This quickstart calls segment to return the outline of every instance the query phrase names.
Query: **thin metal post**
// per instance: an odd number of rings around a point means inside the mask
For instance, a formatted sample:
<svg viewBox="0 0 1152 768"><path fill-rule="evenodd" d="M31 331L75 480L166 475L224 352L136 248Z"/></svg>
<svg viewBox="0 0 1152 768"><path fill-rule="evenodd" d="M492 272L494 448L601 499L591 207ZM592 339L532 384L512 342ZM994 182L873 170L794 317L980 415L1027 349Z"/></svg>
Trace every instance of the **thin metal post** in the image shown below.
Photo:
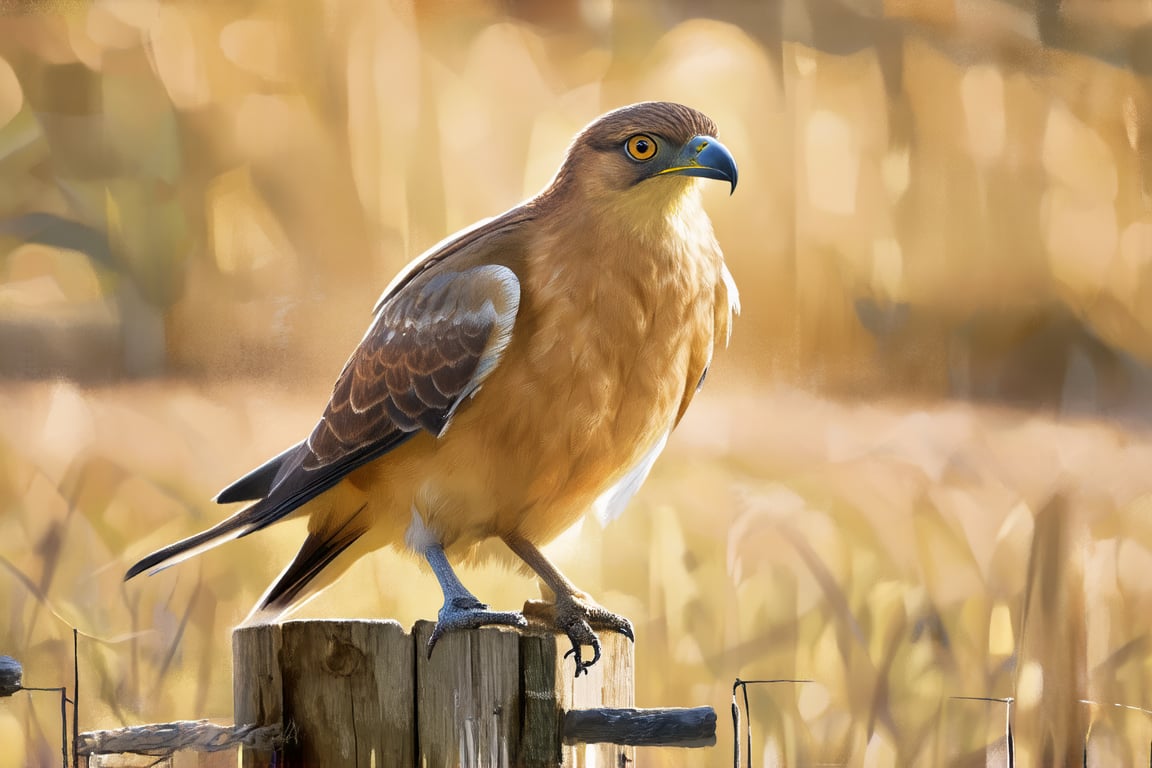
<svg viewBox="0 0 1152 768"><path fill-rule="evenodd" d="M740 712L736 697L736 688L740 681L738 678L733 687L731 706L731 712L733 723L734 754L733 763L733 768L740 768L741 757L740 746Z"/></svg>
<svg viewBox="0 0 1152 768"><path fill-rule="evenodd" d="M68 699L66 693L66 689L62 687L60 690L60 711L62 727L61 736L62 765L66 767L68 763L67 736L67 707Z"/></svg>
<svg viewBox="0 0 1152 768"><path fill-rule="evenodd" d="M78 749L79 739L78 723L79 715L79 675L78 652L78 630L73 626L74 677L73 699L72 742L73 753L72 768L79 768L79 763Z"/></svg>
<svg viewBox="0 0 1152 768"><path fill-rule="evenodd" d="M747 768L752 768L751 718L749 708L749 702L747 686L753 684L808 683L814 682L809 679L785 679L743 680L737 677L733 684L732 701L734 752L734 768L740 768L741 756L739 727L740 723L739 709L736 698L737 689L741 689L744 701L744 708L748 721L745 728L746 734L747 760L746 764Z"/></svg>
<svg viewBox="0 0 1152 768"><path fill-rule="evenodd" d="M1005 705L1005 729L1006 751L1007 768L1014 768L1015 763L1014 756L1014 741L1012 729L1012 706L1014 702L1014 697L992 697L970 696L950 696L949 700L970 701L979 701L995 703L1001 703Z"/></svg>

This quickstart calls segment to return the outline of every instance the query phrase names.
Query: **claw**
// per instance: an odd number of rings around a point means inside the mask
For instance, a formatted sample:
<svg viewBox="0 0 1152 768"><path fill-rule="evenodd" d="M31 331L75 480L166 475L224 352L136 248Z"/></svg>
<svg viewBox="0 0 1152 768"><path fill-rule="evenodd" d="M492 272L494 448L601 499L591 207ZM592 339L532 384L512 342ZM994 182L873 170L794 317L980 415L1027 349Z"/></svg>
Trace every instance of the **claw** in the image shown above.
<svg viewBox="0 0 1152 768"><path fill-rule="evenodd" d="M427 642L427 646L426 658L430 660L431 659L434 648L446 631L442 627L441 623L437 622Z"/></svg>
<svg viewBox="0 0 1152 768"><path fill-rule="evenodd" d="M635 639L634 632L630 622L626 619L624 619L624 625L617 627L611 627L612 630L624 636L634 643Z"/></svg>
<svg viewBox="0 0 1152 768"><path fill-rule="evenodd" d="M635 643L635 637L631 623L625 618L612 613L585 598L570 595L561 597L556 603L546 603L539 601L530 601L525 604L525 613L554 631L567 635L573 647L564 654L564 658L573 657L576 665L575 675L587 674L589 668L601 660L602 650L596 631L612 631L623 635ZM591 646L595 654L591 660L584 661L582 651L582 646Z"/></svg>
<svg viewBox="0 0 1152 768"><path fill-rule="evenodd" d="M631 622L626 618L613 613L597 605L588 606L585 618L588 624L593 630L604 631L611 631L626 636L630 641L636 642Z"/></svg>
<svg viewBox="0 0 1152 768"><path fill-rule="evenodd" d="M437 622L427 643L427 656L430 660L434 648L440 639L449 632L465 629L475 629L486 626L500 625L522 628L527 626L527 622L523 615L517 612L489 611L489 606L474 599L456 598L444 604L439 613Z"/></svg>
<svg viewBox="0 0 1152 768"><path fill-rule="evenodd" d="M572 644L572 648L563 657L573 656L576 668L574 675L578 678L582 673L587 674L589 668L595 664L601 657L601 646L599 640L587 622L579 618L558 626L568 638ZM586 645L591 646L595 654L590 661L583 661L582 649Z"/></svg>
<svg viewBox="0 0 1152 768"><path fill-rule="evenodd" d="M563 658L566 659L570 656L574 656L575 666L575 676L577 679L580 675L582 670L586 669L583 664L581 656L580 646L574 644L572 648L564 654Z"/></svg>
<svg viewBox="0 0 1152 768"><path fill-rule="evenodd" d="M583 644L570 636L569 637L573 644L572 648L563 655L565 659L570 656L574 656L575 668L575 677L579 678L581 674L588 674L588 670L597 663L601 656L601 647L599 642L593 634L593 640L588 643L594 649L594 656L590 661L584 662L582 656L582 650Z"/></svg>

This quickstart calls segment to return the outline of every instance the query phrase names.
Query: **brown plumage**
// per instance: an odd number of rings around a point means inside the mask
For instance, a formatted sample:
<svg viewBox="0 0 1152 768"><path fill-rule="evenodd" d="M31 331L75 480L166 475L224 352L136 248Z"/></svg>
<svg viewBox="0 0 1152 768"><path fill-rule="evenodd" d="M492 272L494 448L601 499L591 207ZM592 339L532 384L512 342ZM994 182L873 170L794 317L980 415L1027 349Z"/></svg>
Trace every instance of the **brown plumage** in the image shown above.
<svg viewBox="0 0 1152 768"><path fill-rule="evenodd" d="M525 613L567 634L574 644L578 675L600 655L593 628L632 634L630 623L596 605L562 576L536 548L573 524L590 508L612 517L637 489L704 378L715 348L726 343L737 298L692 176L736 182L736 167L707 116L681 105L653 101L616 110L594 121L574 141L554 180L542 193L512 210L447 239L414 261L381 296L373 323L336 382L331 400L310 436L219 493L218 502L253 502L212 529L158 551L131 567L126 577L172 564L228 539L250 534L288 516L307 515L309 535L297 556L257 606L253 619L274 618L327 586L361 555L385 545L407 548L426 557L446 595L433 642L445 631L494 623L522 625L521 613L490 611L459 583L448 562L467 558L485 538L499 538L539 575L557 599L550 603L526 603ZM595 658L582 662L580 645L593 645Z"/></svg>

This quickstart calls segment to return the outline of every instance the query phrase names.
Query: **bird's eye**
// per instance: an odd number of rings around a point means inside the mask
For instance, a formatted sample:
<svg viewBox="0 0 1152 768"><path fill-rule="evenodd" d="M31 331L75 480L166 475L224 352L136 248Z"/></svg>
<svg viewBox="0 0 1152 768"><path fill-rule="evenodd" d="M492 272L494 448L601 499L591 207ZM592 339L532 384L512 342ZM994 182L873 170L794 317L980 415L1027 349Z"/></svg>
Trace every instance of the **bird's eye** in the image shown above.
<svg viewBox="0 0 1152 768"><path fill-rule="evenodd" d="M657 152L657 144L655 140L649 136L644 134L637 134L628 139L625 145L626 150L631 158L642 161L650 160Z"/></svg>

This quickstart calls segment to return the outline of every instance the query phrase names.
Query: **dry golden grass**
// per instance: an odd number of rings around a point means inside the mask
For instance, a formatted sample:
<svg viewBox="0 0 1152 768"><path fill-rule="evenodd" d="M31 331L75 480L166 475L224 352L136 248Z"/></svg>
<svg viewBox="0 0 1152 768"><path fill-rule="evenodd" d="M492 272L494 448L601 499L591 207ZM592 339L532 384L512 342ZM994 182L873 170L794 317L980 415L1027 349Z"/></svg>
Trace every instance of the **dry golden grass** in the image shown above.
<svg viewBox="0 0 1152 768"><path fill-rule="evenodd" d="M603 531L592 519L552 547L562 568L610 607L634 618L638 637L638 701L647 706L712 705L721 713L720 745L711 752L645 754L646 765L715 765L730 747L727 705L733 678L809 678L813 684L753 689L751 697L756 764L778 753L795 764L912 765L978 748L1002 726L1003 708L951 696L1016 696L1018 751L1043 743L1026 734L1027 708L1057 698L1140 705L1148 685L1149 586L1144 576L1152 559L1152 483L1143 469L1152 461L1152 436L1097 421L1062 422L1028 413L955 404L840 404L794 390L753 390L723 379L705 391L629 513ZM229 633L294 550L303 532L290 523L144 580L121 585L122 570L139 553L205 526L225 512L207 500L219 486L308 427L324 395L322 389L294 393L243 384L213 385L173 382L84 391L67 384L7 386L2 401L5 506L1 552L6 568L26 576L4 593L4 648L19 651L29 684L53 685L70 682L70 624L80 628L84 728L205 716L230 718ZM341 583L305 608L304 616L387 616L407 622L432 616L440 601L434 579L409 560L385 552L358 565ZM1098 764L1131 764L1147 751L1149 723L1131 712L1076 705L1104 755ZM7 765L51 760L55 703L36 700L35 716L16 700L0 710L0 730L20 734ZM514 607L536 592L532 580L492 566L464 574L474 591L500 606ZM1062 591L1079 610L1061 613Z"/></svg>
<svg viewBox="0 0 1152 768"><path fill-rule="evenodd" d="M638 624L638 701L645 706L712 704L721 713L720 745L710 752L644 752L645 765L715 765L728 759L726 714L733 678L810 678L814 683L751 689L754 764L977 765L1003 732L1004 706L955 696L1014 697L1019 764L1055 764L1073 755L1089 731L1094 766L1146 763L1151 732L1149 702L1152 543L1149 416L1152 411L1152 121L1147 8L1139 3L1058 3L1059 46L1044 46L1041 18L1017 1L801 2L777 19L767 3L398 3L253 0L245 3L110 1L0 4L0 367L0 487L0 648L23 661L30 686L70 680L71 625L82 629L83 728L231 714L229 632L296 548L303 532L292 522L151 578L123 585L119 576L135 556L220 519L211 494L308 431L380 288L403 263L449 232L510 206L546 183L571 135L602 110L641 99L678 99L711 114L740 163L742 184L733 198L709 188L707 203L745 301L732 343L630 512L604 531L591 520L552 547L575 581ZM304 614L428 618L440 603L434 581L413 561L386 552L363 562ZM0 768L55 760L56 702L23 696L0 703ZM465 574L475 592L512 608L537 589L526 577L489 567ZM71 221L79 241L38 245L8 223L31 212ZM37 378L61 371L89 385ZM164 374L134 383L123 371Z"/></svg>

